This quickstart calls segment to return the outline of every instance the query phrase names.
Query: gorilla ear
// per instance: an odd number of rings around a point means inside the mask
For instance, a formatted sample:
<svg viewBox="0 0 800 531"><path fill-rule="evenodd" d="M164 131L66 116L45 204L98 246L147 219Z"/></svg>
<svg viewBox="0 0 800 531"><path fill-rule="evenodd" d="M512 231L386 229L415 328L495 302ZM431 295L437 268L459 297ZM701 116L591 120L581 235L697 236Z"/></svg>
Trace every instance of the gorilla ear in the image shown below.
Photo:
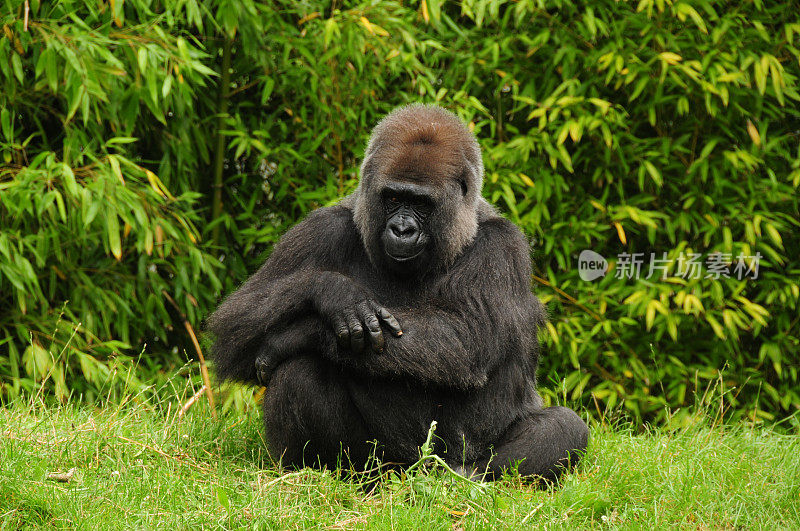
<svg viewBox="0 0 800 531"><path fill-rule="evenodd" d="M458 180L463 198L467 195L468 191L469 169L464 167L461 172L457 180Z"/></svg>
<svg viewBox="0 0 800 531"><path fill-rule="evenodd" d="M462 158L463 164L461 173L458 178L461 188L463 197L465 197L469 190L470 185L475 185L479 194L480 192L482 177L482 165L480 161L480 152L476 146L477 163L471 161L467 155L466 151L462 151Z"/></svg>

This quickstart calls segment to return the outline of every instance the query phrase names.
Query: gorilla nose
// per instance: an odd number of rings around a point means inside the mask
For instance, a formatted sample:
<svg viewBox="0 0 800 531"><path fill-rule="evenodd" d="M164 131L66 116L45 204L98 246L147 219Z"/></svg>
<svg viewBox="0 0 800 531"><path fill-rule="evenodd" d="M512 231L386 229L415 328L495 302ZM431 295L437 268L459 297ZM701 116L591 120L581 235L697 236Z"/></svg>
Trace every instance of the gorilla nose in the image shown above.
<svg viewBox="0 0 800 531"><path fill-rule="evenodd" d="M381 239L386 253L391 259L401 262L411 260L419 256L426 246L428 242L428 237L424 229L417 221L414 217L402 214L398 214L388 220L382 234Z"/></svg>
<svg viewBox="0 0 800 531"><path fill-rule="evenodd" d="M390 229L393 235L400 240L406 241L415 239L419 231L415 223L411 222L406 218L401 218L390 223Z"/></svg>

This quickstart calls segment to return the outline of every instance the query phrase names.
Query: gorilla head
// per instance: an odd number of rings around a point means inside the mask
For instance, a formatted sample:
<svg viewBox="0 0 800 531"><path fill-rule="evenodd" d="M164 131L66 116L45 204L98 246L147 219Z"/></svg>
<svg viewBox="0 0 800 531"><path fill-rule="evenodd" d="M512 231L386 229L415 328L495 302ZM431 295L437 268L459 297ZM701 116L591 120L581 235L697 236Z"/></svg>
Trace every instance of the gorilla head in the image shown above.
<svg viewBox="0 0 800 531"><path fill-rule="evenodd" d="M439 107L422 105L410 105L396 110L384 118L375 128L369 141L361 168L361 179L355 195L354 218L370 259L375 266L403 276L420 274L432 268L447 268L476 235L478 224L477 213L483 174L483 166L479 146L473 135L455 115Z"/></svg>

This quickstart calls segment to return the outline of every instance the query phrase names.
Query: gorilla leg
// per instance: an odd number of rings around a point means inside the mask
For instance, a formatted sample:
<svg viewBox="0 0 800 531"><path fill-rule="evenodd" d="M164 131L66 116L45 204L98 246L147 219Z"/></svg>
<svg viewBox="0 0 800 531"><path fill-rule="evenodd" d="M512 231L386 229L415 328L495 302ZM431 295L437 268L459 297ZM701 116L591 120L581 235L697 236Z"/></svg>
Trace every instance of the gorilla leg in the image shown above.
<svg viewBox="0 0 800 531"><path fill-rule="evenodd" d="M271 457L285 465L298 467L319 464L334 468L340 464L345 467L350 464L361 469L366 463L373 448L361 415L353 404L341 375L335 367L316 356L301 356L286 361L277 367L268 382L263 407L268 447Z"/></svg>
<svg viewBox="0 0 800 531"><path fill-rule="evenodd" d="M588 442L588 427L574 411L568 408L555 406L534 411L512 425L490 455L476 463L476 473L481 474L486 470L486 479L498 478L504 469L512 468L517 462L519 473L523 476L539 476L547 482L556 481L564 471L575 466L585 452Z"/></svg>

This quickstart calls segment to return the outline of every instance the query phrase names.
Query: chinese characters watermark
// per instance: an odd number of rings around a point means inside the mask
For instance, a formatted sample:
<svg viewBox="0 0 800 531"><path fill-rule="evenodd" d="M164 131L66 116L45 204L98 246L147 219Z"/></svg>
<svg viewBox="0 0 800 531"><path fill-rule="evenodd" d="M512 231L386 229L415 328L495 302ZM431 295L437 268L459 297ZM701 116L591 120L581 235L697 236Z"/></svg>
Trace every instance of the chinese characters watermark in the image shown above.
<svg viewBox="0 0 800 531"><path fill-rule="evenodd" d="M740 280L747 278L754 280L759 276L759 264L762 257L760 251L753 255L745 255L741 253L734 257L731 253L713 252L704 257L698 253L680 253L677 258L669 258L665 251L659 256L655 253L630 253L624 252L617 255L616 265L614 269L614 279L665 279L672 270L672 276L688 280L704 278L710 279L733 278ZM582 280L591 281L605 276L608 271L608 262L602 255L590 250L585 250L580 253L578 261L579 276Z"/></svg>

